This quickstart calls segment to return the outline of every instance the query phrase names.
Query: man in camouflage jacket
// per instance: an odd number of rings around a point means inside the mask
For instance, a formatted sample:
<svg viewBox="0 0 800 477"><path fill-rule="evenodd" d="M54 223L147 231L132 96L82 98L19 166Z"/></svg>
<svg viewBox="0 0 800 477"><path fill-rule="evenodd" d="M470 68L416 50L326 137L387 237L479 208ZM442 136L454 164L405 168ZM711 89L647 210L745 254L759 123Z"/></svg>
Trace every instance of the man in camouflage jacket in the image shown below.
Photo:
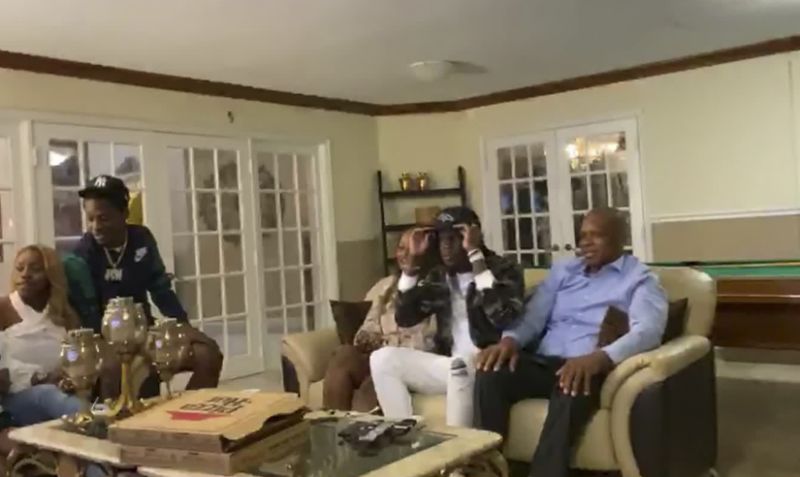
<svg viewBox="0 0 800 477"><path fill-rule="evenodd" d="M389 347L376 351L371 357L372 376L384 415L391 417L409 417L412 413L410 391L425 394L447 394L447 425L468 426L472 423L472 390L474 374L474 360L479 350L498 342L504 330L520 316L523 306L524 277L519 266L509 259L499 256L484 246L478 215L468 207L452 207L441 211L433 228L420 228L414 231L409 246L412 258L402 271L398 284L395 319L399 327L412 327L434 314L437 323L436 354L413 350ZM422 259L430 248L437 248L441 263L421 277L416 258Z"/></svg>

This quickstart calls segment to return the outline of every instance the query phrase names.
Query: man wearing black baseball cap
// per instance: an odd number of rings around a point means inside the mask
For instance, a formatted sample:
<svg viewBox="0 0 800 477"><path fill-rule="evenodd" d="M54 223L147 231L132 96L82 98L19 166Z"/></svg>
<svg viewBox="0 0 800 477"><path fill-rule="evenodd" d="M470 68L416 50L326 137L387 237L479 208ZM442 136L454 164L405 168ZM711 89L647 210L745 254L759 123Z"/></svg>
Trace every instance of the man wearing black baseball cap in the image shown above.
<svg viewBox="0 0 800 477"><path fill-rule="evenodd" d="M88 231L81 239L71 258L65 258L65 267L73 282L80 280L81 274L75 259L85 264L91 285L70 283L70 301L81 316L82 324L99 332L104 308L110 299L117 297L132 297L134 301L143 305L149 321L153 320L147 294L164 316L175 318L186 323L188 316L171 286L171 279L167 274L154 237L146 226L127 224L129 192L122 179L107 175L100 175L90 180L87 186L79 192L87 221ZM194 372L186 388L193 389L217 386L222 365L222 355L216 342L195 328L191 328L189 333L193 343L193 357L188 370ZM110 366L101 382L103 398L117 395L119 384L119 374L109 375L114 366ZM142 393L153 393L155 389L146 389ZM155 384L148 381L148 388Z"/></svg>
<svg viewBox="0 0 800 477"><path fill-rule="evenodd" d="M479 350L499 341L503 331L520 315L523 305L523 277L521 268L514 262L492 252L483 243L479 217L472 209L465 207L445 208L438 216L433 228L419 228L414 231L409 247L412 258L404 266L398 284L395 318L400 327L413 327L432 314L436 315L437 331L436 342L438 354L406 348L384 347L371 354L371 370L378 398L385 416L396 418L412 416L410 391L426 394L447 394L447 425L471 426L473 417L474 360ZM419 262L430 247L437 247L442 264L424 276L419 276Z"/></svg>

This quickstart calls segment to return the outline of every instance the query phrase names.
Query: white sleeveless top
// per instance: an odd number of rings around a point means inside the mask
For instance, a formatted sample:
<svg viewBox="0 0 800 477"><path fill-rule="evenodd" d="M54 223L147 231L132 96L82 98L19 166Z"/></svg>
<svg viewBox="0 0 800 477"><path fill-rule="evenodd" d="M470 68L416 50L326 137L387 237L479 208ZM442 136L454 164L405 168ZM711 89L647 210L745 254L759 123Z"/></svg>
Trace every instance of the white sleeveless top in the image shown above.
<svg viewBox="0 0 800 477"><path fill-rule="evenodd" d="M0 368L8 368L11 380L11 392L18 392L30 387L31 377L37 372L50 372L56 370L60 365L59 357L61 344L66 336L66 330L52 322L48 315L48 307L42 312L38 312L24 303L16 291L9 296L12 305L20 317L21 321L0 332Z"/></svg>

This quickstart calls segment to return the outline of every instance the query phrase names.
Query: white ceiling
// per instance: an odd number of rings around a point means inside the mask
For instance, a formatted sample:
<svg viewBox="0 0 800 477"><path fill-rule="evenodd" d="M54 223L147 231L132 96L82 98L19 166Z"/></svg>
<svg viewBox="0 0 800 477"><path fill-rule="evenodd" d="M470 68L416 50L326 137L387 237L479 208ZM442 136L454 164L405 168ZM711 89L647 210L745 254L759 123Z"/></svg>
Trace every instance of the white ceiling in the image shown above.
<svg viewBox="0 0 800 477"><path fill-rule="evenodd" d="M3 0L0 4L0 49L154 72L214 80L285 91L387 104L455 99L773 39L800 33L800 1L796 0ZM485 73L455 75L435 84L414 81L406 65L422 59L444 59L469 62L486 69Z"/></svg>

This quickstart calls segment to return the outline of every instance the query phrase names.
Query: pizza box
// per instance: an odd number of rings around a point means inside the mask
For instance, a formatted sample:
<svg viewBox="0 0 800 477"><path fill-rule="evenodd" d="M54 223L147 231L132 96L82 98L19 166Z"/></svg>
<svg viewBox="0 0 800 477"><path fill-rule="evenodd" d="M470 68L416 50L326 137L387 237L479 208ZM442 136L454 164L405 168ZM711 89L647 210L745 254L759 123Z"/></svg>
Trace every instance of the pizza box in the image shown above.
<svg viewBox="0 0 800 477"><path fill-rule="evenodd" d="M173 399L166 401L133 416L112 424L109 429L109 440L122 445L150 448L163 448L215 453L229 453L302 421L306 410L303 403L296 394L210 389L189 391Z"/></svg>
<svg viewBox="0 0 800 477"><path fill-rule="evenodd" d="M309 444L309 422L302 420L234 451L221 453L193 451L155 447L131 446L125 445L121 446L121 460L125 465L156 467L201 472L205 474L230 475L255 469L266 464L278 463L297 452Z"/></svg>

